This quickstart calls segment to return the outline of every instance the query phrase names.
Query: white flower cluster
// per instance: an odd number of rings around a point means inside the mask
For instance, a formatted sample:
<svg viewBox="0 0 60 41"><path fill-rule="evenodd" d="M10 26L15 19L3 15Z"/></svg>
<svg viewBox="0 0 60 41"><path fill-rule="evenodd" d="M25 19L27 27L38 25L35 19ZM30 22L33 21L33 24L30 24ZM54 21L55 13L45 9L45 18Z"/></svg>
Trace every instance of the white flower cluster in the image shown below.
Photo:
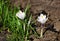
<svg viewBox="0 0 60 41"><path fill-rule="evenodd" d="M41 13L39 17L38 15L37 21L41 23L42 24L44 24L48 19L49 18L45 16L47 15L42 14ZM23 20L25 17L26 16L25 13L20 10L16 13L16 15L17 17Z"/></svg>

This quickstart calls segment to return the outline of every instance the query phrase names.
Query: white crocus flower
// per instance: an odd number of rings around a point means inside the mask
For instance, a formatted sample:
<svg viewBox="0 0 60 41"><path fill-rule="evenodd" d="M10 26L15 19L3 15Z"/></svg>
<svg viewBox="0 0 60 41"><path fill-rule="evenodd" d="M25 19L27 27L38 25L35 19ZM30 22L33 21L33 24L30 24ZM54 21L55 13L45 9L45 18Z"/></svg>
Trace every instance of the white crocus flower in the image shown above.
<svg viewBox="0 0 60 41"><path fill-rule="evenodd" d="M41 14L40 13L40 17L39 15L37 21L41 23L42 25L40 26L44 26L43 25L48 19L47 15ZM45 28L41 28L40 37L43 37L43 29Z"/></svg>
<svg viewBox="0 0 60 41"><path fill-rule="evenodd" d="M47 15L40 14L40 17L39 15L37 21L41 23L42 24L44 24L48 19L49 18L45 16Z"/></svg>
<svg viewBox="0 0 60 41"><path fill-rule="evenodd" d="M16 15L17 17L23 20L25 17L26 16L25 13L20 10L16 13Z"/></svg>

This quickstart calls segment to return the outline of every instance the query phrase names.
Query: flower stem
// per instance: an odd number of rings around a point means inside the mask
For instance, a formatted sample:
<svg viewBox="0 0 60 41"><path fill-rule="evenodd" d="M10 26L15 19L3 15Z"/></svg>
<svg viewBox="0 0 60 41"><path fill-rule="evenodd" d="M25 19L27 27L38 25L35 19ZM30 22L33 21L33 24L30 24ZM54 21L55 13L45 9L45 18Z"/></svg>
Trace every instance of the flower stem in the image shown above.
<svg viewBox="0 0 60 41"><path fill-rule="evenodd" d="M42 39L43 35L43 28L41 28L40 38L41 37Z"/></svg>

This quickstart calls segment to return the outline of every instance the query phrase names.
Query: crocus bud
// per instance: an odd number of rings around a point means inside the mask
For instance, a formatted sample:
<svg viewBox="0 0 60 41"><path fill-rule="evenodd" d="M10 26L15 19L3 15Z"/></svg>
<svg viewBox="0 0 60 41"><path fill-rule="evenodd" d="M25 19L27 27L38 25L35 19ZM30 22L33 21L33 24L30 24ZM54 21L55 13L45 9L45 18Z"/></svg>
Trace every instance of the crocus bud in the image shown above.
<svg viewBox="0 0 60 41"><path fill-rule="evenodd" d="M25 17L26 16L25 13L20 10L16 13L16 15L17 17L23 20Z"/></svg>

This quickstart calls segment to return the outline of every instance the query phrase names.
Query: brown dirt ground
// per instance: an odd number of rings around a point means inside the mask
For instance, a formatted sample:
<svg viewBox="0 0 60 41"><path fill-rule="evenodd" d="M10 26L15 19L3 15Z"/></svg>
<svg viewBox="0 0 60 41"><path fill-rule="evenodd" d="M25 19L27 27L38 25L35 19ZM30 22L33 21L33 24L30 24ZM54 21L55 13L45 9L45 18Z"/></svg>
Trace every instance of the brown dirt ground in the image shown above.
<svg viewBox="0 0 60 41"><path fill-rule="evenodd" d="M28 4L31 4L31 9L30 10L33 16L34 19L34 21L40 11L43 10L45 10L49 15L49 19L45 25L47 25L44 27L48 28L44 30L44 37L42 38L37 38L33 35L30 36L30 38L32 38L34 39L30 41L60 41L60 0L11 0L11 4L14 5L15 3L16 6L20 6L19 5L24 9L26 8L24 7ZM39 26L36 28L36 30L39 34L40 33L38 29L40 28L40 23L36 23L38 22L34 23ZM31 36L32 36L33 37L31 37Z"/></svg>

